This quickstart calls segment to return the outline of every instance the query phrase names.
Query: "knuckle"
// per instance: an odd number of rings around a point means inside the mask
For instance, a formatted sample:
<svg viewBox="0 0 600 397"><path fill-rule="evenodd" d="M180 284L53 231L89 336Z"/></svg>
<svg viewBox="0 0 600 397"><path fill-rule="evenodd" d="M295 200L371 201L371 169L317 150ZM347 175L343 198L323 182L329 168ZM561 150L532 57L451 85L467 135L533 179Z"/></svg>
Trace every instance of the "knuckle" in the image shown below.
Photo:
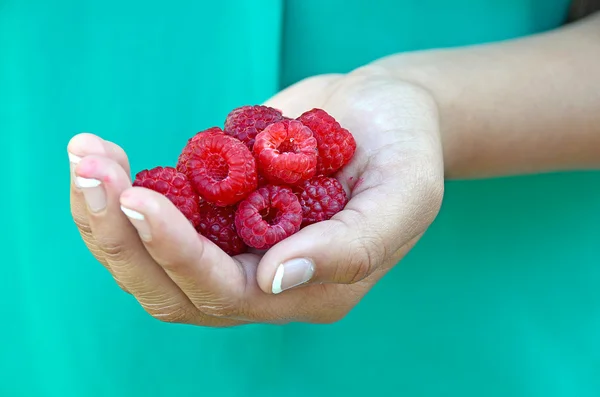
<svg viewBox="0 0 600 397"><path fill-rule="evenodd" d="M91 238L93 235L92 230L86 218L77 215L73 215L73 220L81 235L85 238L86 236Z"/></svg>
<svg viewBox="0 0 600 397"><path fill-rule="evenodd" d="M87 221L82 219L81 217L75 217L74 215L73 219L82 239L88 248L96 258L100 258L104 256L103 255L97 244L97 242L94 236L91 228Z"/></svg>
<svg viewBox="0 0 600 397"><path fill-rule="evenodd" d="M341 283L346 283L353 284L361 280L366 277L370 270L370 264L364 260L350 259L346 264L339 269L338 274L334 275L334 280Z"/></svg>
<svg viewBox="0 0 600 397"><path fill-rule="evenodd" d="M162 322L169 323L187 323L187 318L186 314L178 311L173 312L157 312L151 314L153 318Z"/></svg>
<svg viewBox="0 0 600 397"><path fill-rule="evenodd" d="M351 285L362 280L371 274L379 262L379 257L383 255L379 254L380 248L377 239L363 237L356 240L355 245L356 249L352 250L353 254L349 259L345 277Z"/></svg>
<svg viewBox="0 0 600 397"><path fill-rule="evenodd" d="M237 318L241 316L240 310L233 304L218 300L211 300L211 301L197 306L198 310L207 315L212 317L221 318Z"/></svg>
<svg viewBox="0 0 600 397"><path fill-rule="evenodd" d="M75 223L79 231L80 235L86 246L95 259L99 262L105 267L110 270L103 251L98 245L89 225L80 218L74 218Z"/></svg>
<svg viewBox="0 0 600 397"><path fill-rule="evenodd" d="M342 220L342 226L348 230L361 230L362 232L349 242L346 258L340 265L335 268L334 281L341 283L353 284L362 280L371 274L383 261L387 255L387 248L381 235L375 231L370 231L368 234L364 231L373 229L375 228L367 228L362 221L355 224L350 224L346 221ZM356 219L361 219L363 216L357 213Z"/></svg>
<svg viewBox="0 0 600 397"><path fill-rule="evenodd" d="M186 309L182 306L178 304L171 305L159 304L142 304L142 306L147 313L152 317L157 320L161 322L168 323L178 323L182 324L187 323L191 320L190 311Z"/></svg>
<svg viewBox="0 0 600 397"><path fill-rule="evenodd" d="M123 291L129 294L130 294L130 292L120 280L113 274L113 278L118 287Z"/></svg>
<svg viewBox="0 0 600 397"><path fill-rule="evenodd" d="M102 250L96 245L94 241L89 241L84 238L84 241L88 249L95 259L99 261L103 266L108 267L108 265L106 259Z"/></svg>
<svg viewBox="0 0 600 397"><path fill-rule="evenodd" d="M357 270L353 279L353 283L360 281L371 274L385 259L388 255L388 250L385 244L383 236L374 229L371 234L363 236L356 241L356 251L358 254L354 256L359 263L356 266Z"/></svg>
<svg viewBox="0 0 600 397"><path fill-rule="evenodd" d="M105 239L105 240L97 242L106 260L110 263L130 263L133 257L133 252L127 249L123 243L118 240L114 239Z"/></svg>
<svg viewBox="0 0 600 397"><path fill-rule="evenodd" d="M380 238L376 236L366 236L355 239L350 245L349 255L344 265L339 268L339 272L334 278L340 282L351 284L355 284L369 276L376 269L386 256L386 249Z"/></svg>
<svg viewBox="0 0 600 397"><path fill-rule="evenodd" d="M102 262L105 266L104 255L103 251L99 248L96 240L93 234L93 232L86 218L75 213L73 213L73 220L79 232L82 239L89 250L98 261Z"/></svg>

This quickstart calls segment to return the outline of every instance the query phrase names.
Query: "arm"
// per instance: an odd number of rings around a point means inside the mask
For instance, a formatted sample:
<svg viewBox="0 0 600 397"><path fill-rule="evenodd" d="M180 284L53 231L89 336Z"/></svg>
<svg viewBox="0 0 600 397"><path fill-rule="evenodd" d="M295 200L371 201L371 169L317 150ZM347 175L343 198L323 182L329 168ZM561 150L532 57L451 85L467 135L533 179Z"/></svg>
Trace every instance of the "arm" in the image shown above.
<svg viewBox="0 0 600 397"><path fill-rule="evenodd" d="M446 172L446 178L475 178L526 173L600 168L600 13L550 32L511 41L452 49L425 51L388 57L376 62L398 77L428 89L437 101L440 113Z"/></svg>

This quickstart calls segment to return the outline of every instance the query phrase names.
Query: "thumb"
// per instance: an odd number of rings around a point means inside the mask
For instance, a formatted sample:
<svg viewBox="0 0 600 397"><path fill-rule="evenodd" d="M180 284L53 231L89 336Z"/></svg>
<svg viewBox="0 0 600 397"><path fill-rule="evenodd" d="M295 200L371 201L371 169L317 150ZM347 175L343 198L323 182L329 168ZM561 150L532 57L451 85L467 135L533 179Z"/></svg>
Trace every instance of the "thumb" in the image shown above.
<svg viewBox="0 0 600 397"><path fill-rule="evenodd" d="M426 229L437 213L435 208L437 200L429 200L427 196L432 197L432 190L425 192L428 187L423 186L420 192L414 188L399 189L396 185L386 185L367 189L353 196L346 208L329 220L311 225L282 241L266 252L257 269L257 281L263 292L275 294L305 284L326 283L349 284L359 282L379 268L386 265L393 266L391 259L399 260L396 254L402 247L415 241Z"/></svg>

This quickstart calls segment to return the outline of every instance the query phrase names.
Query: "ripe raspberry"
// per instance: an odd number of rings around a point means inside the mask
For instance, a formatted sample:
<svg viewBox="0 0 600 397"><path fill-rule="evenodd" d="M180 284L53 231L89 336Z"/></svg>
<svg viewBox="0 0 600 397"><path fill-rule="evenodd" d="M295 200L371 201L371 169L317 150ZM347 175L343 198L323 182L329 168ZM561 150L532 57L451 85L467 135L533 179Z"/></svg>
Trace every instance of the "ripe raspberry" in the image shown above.
<svg viewBox="0 0 600 397"><path fill-rule="evenodd" d="M188 139L188 143L192 141L196 141L202 134L224 134L223 130L219 127L212 127L202 131L201 131L195 134L192 138Z"/></svg>
<svg viewBox="0 0 600 397"><path fill-rule="evenodd" d="M299 199L303 212L303 218L302 227L329 219L334 215L342 210L348 202L348 198L342 186L337 179L330 177L319 176L303 183L299 188L301 192L299 195Z"/></svg>
<svg viewBox="0 0 600 397"><path fill-rule="evenodd" d="M268 185L254 192L239 204L235 217L235 223L238 234L247 245L259 249L267 249L286 238L297 232L300 228L302 220L302 209L298 200L290 188L272 185Z"/></svg>
<svg viewBox="0 0 600 397"><path fill-rule="evenodd" d="M257 177L256 162L248 148L240 141L228 135L217 133L201 133L190 139L180 155L177 166L178 170L186 174L199 195L209 202L219 206L228 206L237 203L257 188Z"/></svg>
<svg viewBox="0 0 600 397"><path fill-rule="evenodd" d="M147 170L143 170L136 174L133 185L150 189L166 196L184 215L192 224L196 228L200 221L199 212L199 198L185 174L178 172L174 167L159 167L161 166Z"/></svg>
<svg viewBox="0 0 600 397"><path fill-rule="evenodd" d="M200 220L196 230L218 246L229 255L237 255L245 252L248 248L235 231L235 206L223 207L218 207L206 202L200 203L199 212Z"/></svg>
<svg viewBox="0 0 600 397"><path fill-rule="evenodd" d="M328 176L333 174L339 170L350 161L356 150L356 143L351 133L340 125L335 119L323 110L315 108L302 114L298 120L311 129L318 143L318 154L317 175L323 175Z"/></svg>
<svg viewBox="0 0 600 397"><path fill-rule="evenodd" d="M270 125L257 135L253 150L254 155L256 156L259 170L272 184L294 184L309 179L315 175L317 162L317 141L310 130L301 123L294 120L285 120Z"/></svg>
<svg viewBox="0 0 600 397"><path fill-rule="evenodd" d="M251 151L255 141L256 134L262 132L268 125L283 120L282 111L265 106L256 105L254 106L243 106L235 109L230 112L227 117L224 125L225 133L234 137L245 143Z"/></svg>

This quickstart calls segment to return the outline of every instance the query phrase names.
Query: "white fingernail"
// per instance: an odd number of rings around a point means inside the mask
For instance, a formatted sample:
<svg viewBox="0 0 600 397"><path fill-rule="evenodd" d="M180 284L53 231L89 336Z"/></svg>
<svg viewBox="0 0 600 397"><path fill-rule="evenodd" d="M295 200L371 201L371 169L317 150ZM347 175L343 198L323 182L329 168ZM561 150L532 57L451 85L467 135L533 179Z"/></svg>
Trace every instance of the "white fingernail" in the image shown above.
<svg viewBox="0 0 600 397"><path fill-rule="evenodd" d="M128 217L132 225L136 228L141 239L146 242L150 242L152 240L150 226L146 220L144 215L136 211L130 209L121 205L121 209L124 214Z"/></svg>
<svg viewBox="0 0 600 397"><path fill-rule="evenodd" d="M107 198L106 193L99 180L89 178L75 177L75 185L82 190L83 195L86 202L90 211L95 212L99 212L103 210L107 204Z"/></svg>
<svg viewBox="0 0 600 397"><path fill-rule="evenodd" d="M127 217L138 220L143 220L145 219L144 215L136 211L130 209L123 206L120 207L120 208Z"/></svg>
<svg viewBox="0 0 600 397"><path fill-rule="evenodd" d="M73 154L69 152L68 153L69 161L74 164L78 164L81 160L82 158Z"/></svg>
<svg viewBox="0 0 600 397"><path fill-rule="evenodd" d="M101 183L99 180L95 179L79 177L75 177L75 181L77 185L78 186L82 188L90 188L99 186Z"/></svg>
<svg viewBox="0 0 600 397"><path fill-rule="evenodd" d="M277 269L274 278L272 286L272 293L274 294L278 294L282 292L281 285L284 273L284 268L283 264L280 264Z"/></svg>
<svg viewBox="0 0 600 397"><path fill-rule="evenodd" d="M278 294L284 291L304 284L310 280L314 274L315 268L314 262L312 260L305 258L296 258L279 265L273 280L272 287L272 294Z"/></svg>
<svg viewBox="0 0 600 397"><path fill-rule="evenodd" d="M69 152L68 153L71 178L75 186L79 188L80 187L78 184L75 173L75 168L77 164L81 161L81 157L75 155Z"/></svg>

